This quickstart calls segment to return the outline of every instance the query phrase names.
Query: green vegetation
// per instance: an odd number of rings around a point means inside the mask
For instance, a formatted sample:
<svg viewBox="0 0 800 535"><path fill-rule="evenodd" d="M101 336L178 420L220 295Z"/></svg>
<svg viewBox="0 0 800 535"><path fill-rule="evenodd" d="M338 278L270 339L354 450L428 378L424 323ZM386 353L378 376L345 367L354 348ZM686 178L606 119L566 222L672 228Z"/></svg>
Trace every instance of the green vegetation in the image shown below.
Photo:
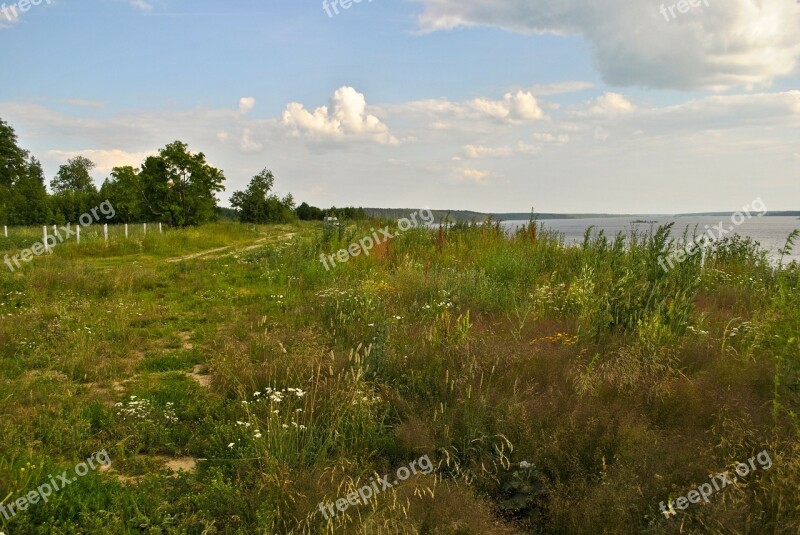
<svg viewBox="0 0 800 535"><path fill-rule="evenodd" d="M275 178L271 171L265 169L253 178L246 191L234 193L231 199L232 206L239 212L241 221L247 223L288 223L295 219L294 207L295 203L291 194L287 195L283 200L276 195L270 193L273 188Z"/></svg>
<svg viewBox="0 0 800 535"><path fill-rule="evenodd" d="M455 225L442 231L416 229L327 272L318 255L337 250L387 223L364 220L327 233L319 222L264 227L229 223L60 246L14 273L0 273L0 500L7 504L103 448L114 461L110 470L94 472L7 522L0 516L0 530L9 534L414 533L464 534L561 533L797 533L800 528L800 269L793 263L776 271L752 242L736 239L717 243L703 266L695 256L665 274L657 256L674 245L668 228L629 240L588 237L580 247L565 247L557 236L530 226L507 238L498 227ZM766 448L774 465L667 520L658 506ZM419 475L326 521L318 508L423 455L434 461L434 474ZM5 253L25 244L0 240Z"/></svg>
<svg viewBox="0 0 800 535"><path fill-rule="evenodd" d="M208 164L203 153L192 153L184 142L176 141L161 149L158 155L148 157L139 169L129 166L114 168L99 190L95 186L90 173L95 167L94 162L82 156L74 157L62 166L49 184L53 195L48 194L41 163L27 151L18 146L17 135L12 127L0 119L0 225L23 226L77 223L80 217L107 200L115 209L114 223L135 223L160 222L173 227L185 227L214 222L221 218L256 224L322 220L326 216L336 216L342 219L366 219L364 212L361 208L349 208L324 210L302 203L296 210L293 195L280 198L272 192L276 178L267 168L254 177L246 190L234 192L231 197L232 209L219 207L216 195L224 190L225 177L222 171Z"/></svg>

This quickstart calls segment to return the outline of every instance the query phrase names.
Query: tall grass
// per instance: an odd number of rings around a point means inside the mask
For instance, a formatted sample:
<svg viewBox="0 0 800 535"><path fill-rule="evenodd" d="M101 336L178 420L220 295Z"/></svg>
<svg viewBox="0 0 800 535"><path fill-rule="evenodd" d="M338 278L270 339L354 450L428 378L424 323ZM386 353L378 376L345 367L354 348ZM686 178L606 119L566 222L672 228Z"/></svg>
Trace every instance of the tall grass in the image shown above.
<svg viewBox="0 0 800 535"><path fill-rule="evenodd" d="M562 236L533 222L510 235L493 223L411 230L327 271L319 260L389 223L368 221L326 230L311 223L268 228L222 224L152 235L66 246L0 278L0 498L17 496L102 447L113 457L112 469L67 489L52 503L34 506L0 528L11 533L557 533L796 533L800 526L799 374L800 370L800 280L797 263L774 267L752 241L731 238L665 272L657 260L693 238L667 227L612 237L590 231L579 246L566 247ZM657 506L765 447L773 457L774 467L666 520ZM416 477L327 520L318 508L425 454L435 461L434 474ZM187 457L197 468L178 473L169 467Z"/></svg>

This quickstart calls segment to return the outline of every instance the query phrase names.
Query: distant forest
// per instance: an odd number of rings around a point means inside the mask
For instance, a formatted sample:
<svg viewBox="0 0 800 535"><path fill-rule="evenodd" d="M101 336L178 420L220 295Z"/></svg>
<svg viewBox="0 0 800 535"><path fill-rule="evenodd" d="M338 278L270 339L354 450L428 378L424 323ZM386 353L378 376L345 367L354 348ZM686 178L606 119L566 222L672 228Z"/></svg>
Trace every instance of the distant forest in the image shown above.
<svg viewBox="0 0 800 535"><path fill-rule="evenodd" d="M0 225L25 226L74 222L104 201L109 200L116 210L115 223L161 222L176 227L202 224L224 217L248 223L283 223L298 220L321 220L328 216L335 216L341 219L358 219L366 217L362 208L321 209L304 203L297 207L291 193L282 198L273 193L275 178L267 168L255 175L246 190L234 192L231 198L232 209L219 207L216 194L225 190L224 172L208 164L203 153L192 153L184 142L176 141L161 149L157 155L148 157L138 169L130 166L115 167L98 190L90 175L96 164L81 155L68 160L50 181L48 190L40 161L28 151L19 147L16 133L12 126L0 119Z"/></svg>

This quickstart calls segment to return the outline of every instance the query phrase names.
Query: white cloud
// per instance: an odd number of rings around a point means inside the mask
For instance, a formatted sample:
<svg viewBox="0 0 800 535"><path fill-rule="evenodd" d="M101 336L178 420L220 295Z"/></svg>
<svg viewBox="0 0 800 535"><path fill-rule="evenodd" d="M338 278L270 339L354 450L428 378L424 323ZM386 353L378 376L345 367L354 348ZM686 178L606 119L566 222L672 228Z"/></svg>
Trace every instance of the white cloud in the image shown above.
<svg viewBox="0 0 800 535"><path fill-rule="evenodd" d="M466 145L463 149L464 153L467 158L474 159L490 157L496 158L503 157L507 157L513 155L513 149L509 147L496 147L496 148L477 145Z"/></svg>
<svg viewBox="0 0 800 535"><path fill-rule="evenodd" d="M454 130L494 132L498 125L505 126L521 125L547 119L536 97L529 91L516 90L508 92L499 100L483 97L456 102L452 102L446 99L426 99L399 104L376 106L379 111L387 117L401 121L411 121L425 124L426 128L442 132Z"/></svg>
<svg viewBox="0 0 800 535"><path fill-rule="evenodd" d="M661 3L623 0L449 0L416 0L425 5L418 22L424 32L482 25L498 27L511 31L530 34L581 35L590 43L594 62L606 81L618 85L639 85L662 88L694 89L699 88L719 90L737 86L768 86L775 78L793 73L800 55L800 4L787 0L738 0L714 1L694 9L668 22L659 11Z"/></svg>
<svg viewBox="0 0 800 535"><path fill-rule="evenodd" d="M624 96L620 94L608 92L595 99L589 103L585 111L577 112L577 115L605 117L611 117L630 113L635 110L635 106Z"/></svg>
<svg viewBox="0 0 800 535"><path fill-rule="evenodd" d="M252 134L251 130L246 128L243 132L239 145L242 151L247 152L260 152L263 148L263 144L259 142L252 139Z"/></svg>
<svg viewBox="0 0 800 535"><path fill-rule="evenodd" d="M237 108L143 109L99 114L88 108L64 107L62 103L0 102L0 116L18 130L21 145L42 159L48 177L68 158L80 154L99 162L98 178L116 165L140 165L147 155L179 138L194 152L202 151L228 177L227 195L246 186L250 178L267 164L290 192L309 194L318 184L326 184L326 193L302 199L320 204L417 205L519 211L534 198L543 211L641 211L656 212L701 211L775 192L775 206L789 206L797 191L797 134L800 130L800 91L736 95L713 95L665 106L621 93L613 97L601 94L532 122L498 119L471 106L471 100L452 102L443 99L361 107L347 100L333 98L334 104L318 115L321 134L311 127L287 125L281 116L261 120L240 114ZM382 131L369 126L369 114L392 125L392 135L404 141L399 147L375 142ZM351 140L366 142L357 159L346 150L313 150L328 143L338 148ZM597 196L597 183L601 183L609 195ZM489 98L485 101L505 104L505 98ZM658 194L641 197L642 190L652 190ZM563 187L551 188L556 179Z"/></svg>
<svg viewBox="0 0 800 535"><path fill-rule="evenodd" d="M153 9L153 5L144 0L131 0L130 5L134 7L143 11L150 11Z"/></svg>
<svg viewBox="0 0 800 535"><path fill-rule="evenodd" d="M283 114L282 122L297 135L304 135L314 140L324 140L367 139L381 144L394 145L399 143L398 139L389 132L389 128L376 116L368 113L365 96L351 87L345 86L337 90L330 99L330 106L320 106L310 113L302 104L294 102L289 104Z"/></svg>
<svg viewBox="0 0 800 535"><path fill-rule="evenodd" d="M497 101L481 98L470 101L467 104L479 112L495 119L505 120L511 122L517 122L543 119L544 114L533 94L529 92L518 91L514 93L506 93L502 101Z"/></svg>
<svg viewBox="0 0 800 535"><path fill-rule="evenodd" d="M47 156L52 160L64 163L69 159L79 156L86 157L97 165L93 173L104 175L109 174L114 167L129 166L137 168L142 164L147 157L158 154L156 151L128 152L121 149L113 149L109 150L101 149L86 149L84 150L65 151L63 150L51 150L47 151Z"/></svg>
<svg viewBox="0 0 800 535"><path fill-rule="evenodd" d="M470 159L497 158L508 158L518 155L537 155L543 152L542 143L556 145L562 145L569 142L569 136L561 134L557 135L546 133L536 133L531 137L540 144L529 144L522 140L518 141L515 146L508 146L490 147L479 145L467 145L463 147L462 151L465 158ZM453 160L460 160L460 157L454 157Z"/></svg>
<svg viewBox="0 0 800 535"><path fill-rule="evenodd" d="M644 107L635 105L622 95L611 97L607 94L585 104L567 114L573 125L592 127L599 125L608 128L619 126L631 131L641 130L645 134L661 135L680 132L699 132L719 130L735 130L758 126L781 126L800 127L800 89L785 92L738 95L714 95L667 107Z"/></svg>
<svg viewBox="0 0 800 535"><path fill-rule="evenodd" d="M454 170L451 181L455 183L471 183L482 186L488 186L490 183L489 178L491 177L491 173L473 168L465 167L461 167Z"/></svg>
<svg viewBox="0 0 800 535"><path fill-rule="evenodd" d="M241 97L239 103L239 113L244 114L248 113L254 109L256 103L256 99L252 97Z"/></svg>

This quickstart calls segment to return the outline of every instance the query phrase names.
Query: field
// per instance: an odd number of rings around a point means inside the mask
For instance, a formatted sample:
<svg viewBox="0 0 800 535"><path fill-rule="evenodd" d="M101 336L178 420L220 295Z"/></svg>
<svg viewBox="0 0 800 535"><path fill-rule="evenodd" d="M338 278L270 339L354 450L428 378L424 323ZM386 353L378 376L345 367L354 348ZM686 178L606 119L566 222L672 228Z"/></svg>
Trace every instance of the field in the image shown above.
<svg viewBox="0 0 800 535"><path fill-rule="evenodd" d="M494 227L456 226L445 231L413 229L329 271L318 261L386 224L374 222L327 232L317 223L257 227L228 223L121 238L62 245L11 273L4 265L0 281L0 503L8 505L102 450L111 460L43 500L0 520L0 530L8 534L180 534L326 533L391 534L643 533L794 534L800 532L800 271L795 264L775 270L752 243L735 239L716 244L703 265L696 256L665 273L656 259L672 240L666 231L634 238L627 248L620 239L588 238L581 247L565 247L558 237L531 227L509 237ZM659 506L767 451L771 465L752 463L749 475L666 517ZM424 457L431 461L430 473L417 472L359 504L349 502L345 511L324 508ZM40 236L32 229L28 238L0 239L0 254L14 254Z"/></svg>

